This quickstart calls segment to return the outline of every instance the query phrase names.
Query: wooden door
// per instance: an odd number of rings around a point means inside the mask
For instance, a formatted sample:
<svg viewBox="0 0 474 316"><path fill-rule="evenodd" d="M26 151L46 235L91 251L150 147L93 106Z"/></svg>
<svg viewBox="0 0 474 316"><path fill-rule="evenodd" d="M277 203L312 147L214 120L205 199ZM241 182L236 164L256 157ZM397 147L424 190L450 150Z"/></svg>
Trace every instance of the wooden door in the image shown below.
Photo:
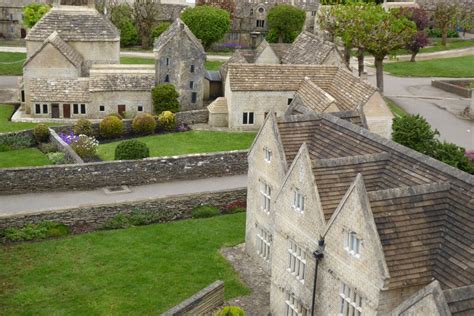
<svg viewBox="0 0 474 316"><path fill-rule="evenodd" d="M58 118L60 117L59 112L60 114L59 109L59 104L52 104L51 111L52 116L50 117L54 118Z"/></svg>
<svg viewBox="0 0 474 316"><path fill-rule="evenodd" d="M123 117L124 117L124 113L126 110L126 105L118 105L118 114Z"/></svg>
<svg viewBox="0 0 474 316"><path fill-rule="evenodd" d="M71 109L70 104L63 104L63 118L70 118L71 116Z"/></svg>
<svg viewBox="0 0 474 316"><path fill-rule="evenodd" d="M22 28L21 29L21 34L20 34L22 39L24 39L25 38L27 34L26 29Z"/></svg>

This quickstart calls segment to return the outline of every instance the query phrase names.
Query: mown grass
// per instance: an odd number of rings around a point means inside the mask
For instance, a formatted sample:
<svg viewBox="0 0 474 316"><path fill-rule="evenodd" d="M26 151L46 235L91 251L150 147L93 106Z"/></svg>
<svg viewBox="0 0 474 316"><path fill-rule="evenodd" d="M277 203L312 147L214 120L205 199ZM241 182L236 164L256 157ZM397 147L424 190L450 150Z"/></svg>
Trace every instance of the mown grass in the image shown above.
<svg viewBox="0 0 474 316"><path fill-rule="evenodd" d="M165 311L218 279L225 281L225 294L227 298L248 294L249 290L240 282L237 274L230 265L218 252L221 247L235 245L244 242L245 222L245 213L239 213L206 219L190 220L110 231L104 231L68 237L63 239L9 246L0 245L0 281L0 309L4 315L157 315Z"/></svg>
<svg viewBox="0 0 474 316"><path fill-rule="evenodd" d="M388 63L383 66L385 71L397 76L408 77L448 77L453 78L474 77L474 56L464 56L466 57L461 57L441 59L437 59L425 61L411 62L404 62Z"/></svg>
<svg viewBox="0 0 474 316"><path fill-rule="evenodd" d="M9 120L13 113L16 108L12 105L4 105L0 104L0 133L4 133L23 130L31 129L39 123L19 122L13 122L9 121ZM60 124L48 123L45 125L52 126L56 126Z"/></svg>
<svg viewBox="0 0 474 316"><path fill-rule="evenodd" d="M26 53L16 53L4 52L0 52L0 76L21 76L23 72L23 64L26 58Z"/></svg>
<svg viewBox="0 0 474 316"><path fill-rule="evenodd" d="M384 98L389 108L395 117L401 117L407 115L408 113L394 102L394 101L389 98L386 97Z"/></svg>
<svg viewBox="0 0 474 316"><path fill-rule="evenodd" d="M45 154L44 154L36 148L27 148L25 149L11 150L3 152L0 152L0 168L26 167L29 166L37 166L50 165L51 163Z"/></svg>
<svg viewBox="0 0 474 316"><path fill-rule="evenodd" d="M155 157L181 155L197 153L202 153L248 149L254 140L256 133L249 133L206 131L191 131L187 132L155 135L136 138L138 140L145 143L150 148L150 157ZM120 141L115 142L99 145L98 152L99 157L103 160L114 160L115 149Z"/></svg>
<svg viewBox="0 0 474 316"><path fill-rule="evenodd" d="M207 60L205 63L205 68L210 71L215 71L219 70L223 63L225 62L219 61L211 61Z"/></svg>

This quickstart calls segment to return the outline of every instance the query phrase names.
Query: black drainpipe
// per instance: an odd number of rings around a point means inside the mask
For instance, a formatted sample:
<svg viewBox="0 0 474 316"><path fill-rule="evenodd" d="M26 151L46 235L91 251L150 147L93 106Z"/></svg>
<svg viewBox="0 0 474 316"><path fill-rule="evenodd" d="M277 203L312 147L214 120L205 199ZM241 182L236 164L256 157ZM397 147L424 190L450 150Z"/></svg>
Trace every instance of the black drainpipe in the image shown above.
<svg viewBox="0 0 474 316"><path fill-rule="evenodd" d="M314 282L313 285L312 301L311 312L311 316L314 316L315 314L314 310L315 308L316 286L317 284L317 278L319 261L324 257L324 248L325 244L324 243L324 239L320 239L318 243L318 248L313 254L316 261L315 264Z"/></svg>

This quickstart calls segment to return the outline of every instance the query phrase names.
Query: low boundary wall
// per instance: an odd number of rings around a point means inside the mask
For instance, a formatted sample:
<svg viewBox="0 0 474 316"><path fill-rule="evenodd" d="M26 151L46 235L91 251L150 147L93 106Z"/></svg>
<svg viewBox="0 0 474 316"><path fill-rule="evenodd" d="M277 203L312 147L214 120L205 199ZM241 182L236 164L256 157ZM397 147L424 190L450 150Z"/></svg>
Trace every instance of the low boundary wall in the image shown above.
<svg viewBox="0 0 474 316"><path fill-rule="evenodd" d="M473 89L471 89L465 88L455 84L456 82L460 82L469 81L467 80L433 80L431 84L434 87L438 88L447 92L455 94L460 96L464 98L471 98Z"/></svg>

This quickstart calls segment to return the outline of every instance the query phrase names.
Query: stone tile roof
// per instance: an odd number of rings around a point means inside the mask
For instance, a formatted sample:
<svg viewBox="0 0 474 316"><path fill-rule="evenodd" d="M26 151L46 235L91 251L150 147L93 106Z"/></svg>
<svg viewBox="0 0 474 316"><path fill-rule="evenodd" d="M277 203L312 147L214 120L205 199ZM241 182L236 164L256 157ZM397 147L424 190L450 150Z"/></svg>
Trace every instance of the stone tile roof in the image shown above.
<svg viewBox="0 0 474 316"><path fill-rule="evenodd" d="M470 285L463 287L450 289L443 291L447 303L450 311L453 316L463 316L474 315L474 285Z"/></svg>
<svg viewBox="0 0 474 316"><path fill-rule="evenodd" d="M280 60L280 62L291 48L292 46L292 44L284 43L269 43L270 46L276 55Z"/></svg>
<svg viewBox="0 0 474 316"><path fill-rule="evenodd" d="M155 85L155 73L153 65L93 65L90 72L90 92L109 91L150 91Z"/></svg>
<svg viewBox="0 0 474 316"><path fill-rule="evenodd" d="M336 99L336 105L342 111L354 110L359 106L365 104L376 91L375 87L353 75L346 70L336 66L316 65L283 65L229 64L229 68L230 87L232 91L297 91L301 86L306 77L316 85Z"/></svg>
<svg viewBox="0 0 474 316"><path fill-rule="evenodd" d="M80 102L87 103L91 101L89 90L89 78L69 79L39 79L35 78L30 80L30 92L32 102Z"/></svg>
<svg viewBox="0 0 474 316"><path fill-rule="evenodd" d="M224 97L220 97L215 100L207 107L210 113L228 113L227 99Z"/></svg>
<svg viewBox="0 0 474 316"><path fill-rule="evenodd" d="M210 81L215 81L219 82L222 81L222 77L220 71L214 71L206 70L204 75L205 79L209 80Z"/></svg>
<svg viewBox="0 0 474 316"><path fill-rule="evenodd" d="M325 40L323 37L305 31L300 33L291 46L282 57L282 63L287 64L313 64L320 65L324 64L330 53L334 51L339 54L337 47L334 43Z"/></svg>
<svg viewBox="0 0 474 316"><path fill-rule="evenodd" d="M302 144L306 142L313 164L313 170L326 220L330 218L357 174L362 174L390 275L389 288L402 288L407 286L428 284L433 278L438 280L444 289L461 287L474 284L474 264L472 246L474 242L474 176L470 175L374 134L364 129L328 114L314 114L310 115L285 117L278 124L281 141L289 164L291 163Z"/></svg>
<svg viewBox="0 0 474 316"><path fill-rule="evenodd" d="M91 8L74 6L62 6L57 8L53 8L31 29L25 40L36 41L44 41L49 35L55 31L60 35L63 40L67 42L72 41L120 41L120 34L116 27L105 17L96 10Z"/></svg>
<svg viewBox="0 0 474 316"><path fill-rule="evenodd" d="M183 35L187 36L196 47L200 50L202 54L205 54L204 48L201 43L199 39L196 37L182 20L178 18L169 26L167 30L162 33L155 41L154 46L154 52L158 52L165 47L168 42L172 39L178 36Z"/></svg>
<svg viewBox="0 0 474 316"><path fill-rule="evenodd" d="M83 61L83 57L73 48L65 42L64 42L56 31L54 31L32 55L25 61L24 66L25 66L32 60L49 44L55 47L67 60L73 64L76 68L81 66Z"/></svg>
<svg viewBox="0 0 474 316"><path fill-rule="evenodd" d="M306 77L300 86L296 93L297 100L301 101L304 106L315 112L324 112L331 104L335 103L335 99L329 94L319 87L308 78Z"/></svg>

